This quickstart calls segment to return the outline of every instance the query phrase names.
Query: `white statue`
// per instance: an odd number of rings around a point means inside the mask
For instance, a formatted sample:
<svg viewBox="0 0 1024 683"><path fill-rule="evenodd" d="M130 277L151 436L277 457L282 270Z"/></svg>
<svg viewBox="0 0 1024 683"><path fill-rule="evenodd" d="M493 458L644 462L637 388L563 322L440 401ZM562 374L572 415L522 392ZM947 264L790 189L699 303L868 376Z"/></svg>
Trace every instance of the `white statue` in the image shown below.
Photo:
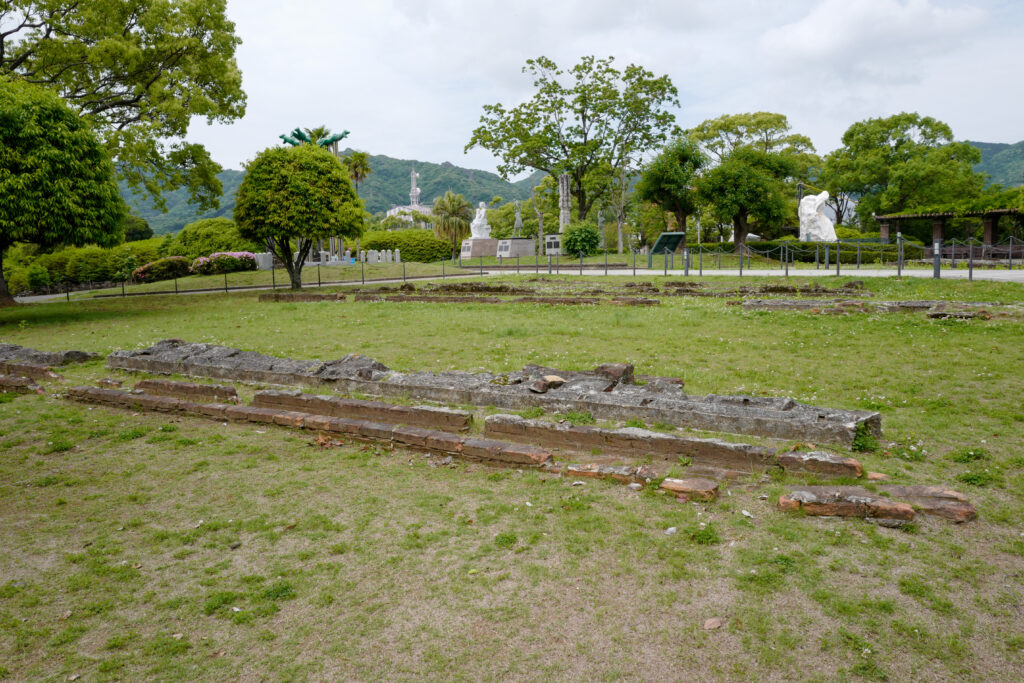
<svg viewBox="0 0 1024 683"><path fill-rule="evenodd" d="M809 195L802 198L800 202L798 212L800 224L799 241L804 242L812 241L819 242L837 242L837 237L833 222L823 213L823 208L829 197L829 193L825 191L817 195Z"/></svg>
<svg viewBox="0 0 1024 683"><path fill-rule="evenodd" d="M487 211L485 202L480 202L474 219L471 224L471 239L490 239L491 228L488 223L486 213Z"/></svg>

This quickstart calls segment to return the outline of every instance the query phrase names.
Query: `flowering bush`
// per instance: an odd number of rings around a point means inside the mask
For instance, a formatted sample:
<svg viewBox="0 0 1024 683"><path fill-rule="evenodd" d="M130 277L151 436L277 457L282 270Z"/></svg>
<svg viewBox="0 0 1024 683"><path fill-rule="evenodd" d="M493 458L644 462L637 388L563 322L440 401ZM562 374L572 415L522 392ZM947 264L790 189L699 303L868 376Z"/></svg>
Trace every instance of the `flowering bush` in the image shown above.
<svg viewBox="0 0 1024 683"><path fill-rule="evenodd" d="M187 276L189 272L190 263L187 258L180 256L170 256L146 264L135 269L132 273L132 278L138 282L151 282Z"/></svg>
<svg viewBox="0 0 1024 683"><path fill-rule="evenodd" d="M216 252L208 256L198 257L191 263L190 272L194 274L206 275L227 273L253 270L257 270L257 262L254 254L250 252Z"/></svg>

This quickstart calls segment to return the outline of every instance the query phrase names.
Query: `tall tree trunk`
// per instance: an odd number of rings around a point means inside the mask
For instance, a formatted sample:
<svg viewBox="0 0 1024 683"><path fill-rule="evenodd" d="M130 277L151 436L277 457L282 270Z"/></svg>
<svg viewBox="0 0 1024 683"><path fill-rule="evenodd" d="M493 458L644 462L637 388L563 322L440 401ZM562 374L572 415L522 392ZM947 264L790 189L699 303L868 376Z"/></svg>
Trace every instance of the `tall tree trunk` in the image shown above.
<svg viewBox="0 0 1024 683"><path fill-rule="evenodd" d="M0 244L0 308L17 305L17 303L14 299L9 290L8 285L3 273L3 255L6 250L7 246Z"/></svg>
<svg viewBox="0 0 1024 683"><path fill-rule="evenodd" d="M745 212L737 213L733 218L733 222L734 232L733 236L734 246L734 253L743 254L745 247L745 242L748 230L747 216Z"/></svg>
<svg viewBox="0 0 1024 683"><path fill-rule="evenodd" d="M624 168L620 173L620 191L617 199L616 206L617 238L617 253L622 254L624 249L623 234L625 215L626 192L627 188L626 173Z"/></svg>
<svg viewBox="0 0 1024 683"><path fill-rule="evenodd" d="M679 245L679 249L686 247L686 223L688 214L681 211L675 211L673 214L677 222L677 230L683 233L683 239Z"/></svg>

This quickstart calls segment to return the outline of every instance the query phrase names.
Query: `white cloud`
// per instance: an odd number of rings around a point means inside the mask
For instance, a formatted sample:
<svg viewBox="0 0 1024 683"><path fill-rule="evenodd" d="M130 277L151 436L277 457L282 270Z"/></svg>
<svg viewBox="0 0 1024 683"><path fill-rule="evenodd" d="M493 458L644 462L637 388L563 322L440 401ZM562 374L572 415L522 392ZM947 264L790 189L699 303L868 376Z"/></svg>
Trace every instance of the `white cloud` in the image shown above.
<svg viewBox="0 0 1024 683"><path fill-rule="evenodd" d="M618 66L635 62L658 74L668 74L680 91L679 125L688 126L725 113L765 110L785 112L796 130L811 136L820 152L837 147L842 132L856 120L912 109L949 121L958 137L1011 142L1024 138L1018 115L1023 96L1013 87L1024 52L1017 41L1024 10L1009 0L844 0L716 0L520 0L516 2L489 0L291 0L229 0L228 12L243 40L238 56L249 101L245 118L229 126L195 126L191 137L207 145L222 165L236 167L296 125L350 129L350 145L374 153L493 169L497 162L481 149L462 154L486 103L514 104L532 93L529 78L520 72L526 59L544 54L567 68L584 55L615 55Z"/></svg>

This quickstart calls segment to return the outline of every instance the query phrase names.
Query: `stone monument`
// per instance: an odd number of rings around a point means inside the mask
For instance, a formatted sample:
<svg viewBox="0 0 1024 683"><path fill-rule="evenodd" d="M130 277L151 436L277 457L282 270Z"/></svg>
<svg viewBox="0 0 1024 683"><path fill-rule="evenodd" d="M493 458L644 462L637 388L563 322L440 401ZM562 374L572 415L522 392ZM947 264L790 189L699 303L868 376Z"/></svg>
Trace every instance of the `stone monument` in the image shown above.
<svg viewBox="0 0 1024 683"><path fill-rule="evenodd" d="M503 239L498 242L497 255L503 258L513 258L525 256L534 256L536 252L536 246L533 239L521 237L523 227L523 223L521 213L521 208L519 200L515 200L514 204L515 210L515 220L513 230L513 235L511 239Z"/></svg>
<svg viewBox="0 0 1024 683"><path fill-rule="evenodd" d="M486 214L487 209L485 202L480 202L475 216L470 226L471 236L462 242L460 254L462 258L472 258L488 256L497 256L498 240L490 237L491 230Z"/></svg>
<svg viewBox="0 0 1024 683"><path fill-rule="evenodd" d="M821 194L804 196L800 202L798 212L800 224L799 239L802 242L814 241L819 242L837 242L837 237L833 223L823 212L823 208L830 195L824 190Z"/></svg>
<svg viewBox="0 0 1024 683"><path fill-rule="evenodd" d="M409 197L411 204L403 206L396 206L386 212L386 216L390 217L394 216L404 221L412 222L412 212L428 215L432 214L432 207L420 204L421 194L421 190L418 186L417 181L420 176L413 168L410 172L411 185Z"/></svg>
<svg viewBox="0 0 1024 683"><path fill-rule="evenodd" d="M571 219L571 208L570 179L568 174L563 173L558 176L559 198L559 233L545 236L544 240L545 254L549 256L562 254L561 244L562 246L561 236L569 226Z"/></svg>

